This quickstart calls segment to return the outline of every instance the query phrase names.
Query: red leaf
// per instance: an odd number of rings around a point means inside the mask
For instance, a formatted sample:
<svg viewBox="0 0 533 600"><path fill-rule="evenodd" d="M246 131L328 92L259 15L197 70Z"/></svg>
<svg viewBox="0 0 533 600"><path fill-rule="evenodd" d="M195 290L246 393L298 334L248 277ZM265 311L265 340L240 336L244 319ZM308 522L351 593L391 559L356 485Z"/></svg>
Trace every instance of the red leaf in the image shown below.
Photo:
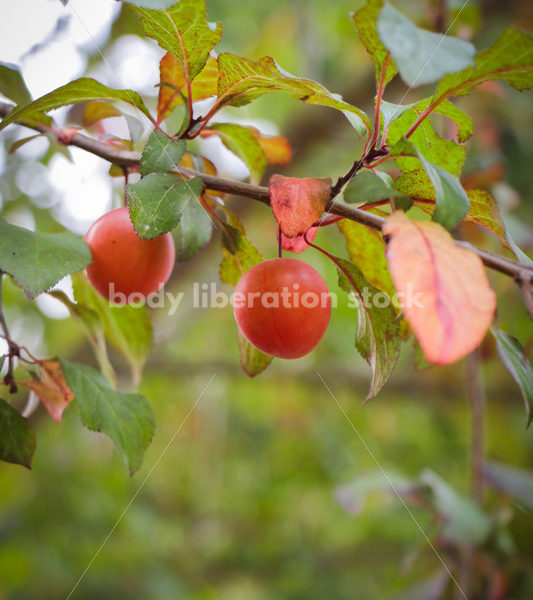
<svg viewBox="0 0 533 600"><path fill-rule="evenodd" d="M304 251L308 246L308 244L304 238L304 234L298 236L293 238L288 238L281 232L282 240L282 249L288 251L296 253L300 253ZM307 239L311 242L313 241L315 237L319 227L311 227L306 234ZM279 239L279 232L278 234L278 241Z"/></svg>
<svg viewBox="0 0 533 600"><path fill-rule="evenodd" d="M331 192L331 179L327 178L322 179L314 178L303 179L286 177L279 175L274 175L270 178L269 187L271 204L274 215L279 224L284 235L289 238L293 238L303 234L321 217L327 206Z"/></svg>
<svg viewBox="0 0 533 600"><path fill-rule="evenodd" d="M386 253L395 287L405 301L403 311L415 334L428 361L440 364L452 363L464 357L480 344L493 319L496 306L496 295L490 287L480 258L471 251L457 247L451 236L443 227L433 222L414 222L407 218L403 212L398 211L389 218L383 228L383 234L390 237Z"/></svg>
<svg viewBox="0 0 533 600"><path fill-rule="evenodd" d="M55 421L61 423L63 411L74 397L65 379L59 362L50 360L37 361L41 374L41 380L33 380L20 383L34 392L39 398Z"/></svg>

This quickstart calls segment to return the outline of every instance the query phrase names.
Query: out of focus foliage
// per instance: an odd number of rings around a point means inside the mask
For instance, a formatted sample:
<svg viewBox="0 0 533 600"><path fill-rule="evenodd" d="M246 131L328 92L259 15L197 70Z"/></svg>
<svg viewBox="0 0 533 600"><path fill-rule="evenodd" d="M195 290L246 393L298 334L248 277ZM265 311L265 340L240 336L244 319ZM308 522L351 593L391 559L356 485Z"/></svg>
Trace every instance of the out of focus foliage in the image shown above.
<svg viewBox="0 0 533 600"><path fill-rule="evenodd" d="M31 418L40 435L32 471L0 463L0 599L31 600L66 597L146 477L145 484L71 597L80 599L218 600L430 598L407 590L417 582L438 578L444 569L415 522L432 538L443 529L433 509L410 503L410 515L395 495L372 492L360 511L351 516L339 502L336 489L378 468L412 480L429 468L465 496L469 495L470 414L465 382L466 364L414 372L414 353L405 352L390 385L371 404L361 407L368 385L367 367L353 349L354 314L342 299L326 335L314 354L294 362L276 361L264 375L250 381L239 369L236 331L231 308L193 309L193 286L218 281L219 234L201 254L177 267L169 290L186 292L186 298L174 316L155 310L155 342L140 389L153 406L158 426L141 471L130 480L111 441L81 428L75 406L68 407L59 425L40 407ZM347 15L362 4L356 0L280 0L260 1L209 0L209 20L224 23L223 48L255 59L269 53L289 72L316 79L357 106L370 106L374 93L371 64ZM532 227L533 151L531 97L496 83L457 103L474 118L475 132L464 177L492 190L517 241L526 249L533 247ZM344 118L325 108L305 106L277 93L244 109L247 118L279 129L291 142L296 159L284 173L296 176L335 176L345 171L362 149ZM533 524L530 506L489 489L486 510L506 531L483 542L476 566L505 578L514 599L532 596ZM487 458L528 470L533 458L531 431L525 432L522 399L514 383L497 358L494 343L490 339L482 346L482 371L487 393ZM94 360L77 323L49 318L16 287L6 283L6 311L13 335L38 355L58 355L89 363ZM29 159L6 153L13 140L9 131L2 135L7 165L2 183L3 215L21 223L36 222L40 231L54 231L63 215L47 211L46 190L27 183L46 171L50 153ZM470 3L453 27L483 48L508 24L532 28L529 2ZM506 320L499 325L519 338L532 356L533 330L514 284L502 276L490 275ZM266 258L276 254L276 228L265 207L237 198L230 202L246 223L248 234ZM102 49L106 55L121 36L141 33L135 17L123 9ZM423 26L435 25L437 3L410 2L395 3ZM335 290L335 267L308 249L302 258L319 268ZM346 255L340 239L326 230L316 238L336 255ZM478 244L501 253L500 241L476 230ZM399 83L389 87L385 99L399 103L406 89ZM113 353L124 389L128 386L128 367ZM445 543L434 542L445 561L457 560ZM353 428L318 376L319 372L352 422ZM100 55L94 51L89 68L102 68ZM120 182L114 183L115 204L121 192ZM19 392L18 407L26 405L25 392Z"/></svg>

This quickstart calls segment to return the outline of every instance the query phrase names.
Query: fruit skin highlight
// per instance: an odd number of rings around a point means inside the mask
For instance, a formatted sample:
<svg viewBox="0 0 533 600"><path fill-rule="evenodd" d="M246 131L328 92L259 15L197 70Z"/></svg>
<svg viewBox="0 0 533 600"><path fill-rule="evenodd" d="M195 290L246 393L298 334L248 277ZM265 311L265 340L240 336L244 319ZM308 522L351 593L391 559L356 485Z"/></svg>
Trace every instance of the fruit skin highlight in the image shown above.
<svg viewBox="0 0 533 600"><path fill-rule="evenodd" d="M140 239L134 229L127 206L107 212L92 224L84 238L91 250L93 261L86 269L87 278L96 290L109 301L119 303L142 301L151 294L158 291L169 279L175 262L175 246L171 233L166 233L152 240Z"/></svg>
<svg viewBox="0 0 533 600"><path fill-rule="evenodd" d="M259 263L246 271L236 286L234 301L234 313L237 324L244 337L255 347L263 352L279 358L294 359L308 354L318 343L327 329L331 314L331 300L329 290L322 276L313 268L300 260L289 258L278 258Z"/></svg>

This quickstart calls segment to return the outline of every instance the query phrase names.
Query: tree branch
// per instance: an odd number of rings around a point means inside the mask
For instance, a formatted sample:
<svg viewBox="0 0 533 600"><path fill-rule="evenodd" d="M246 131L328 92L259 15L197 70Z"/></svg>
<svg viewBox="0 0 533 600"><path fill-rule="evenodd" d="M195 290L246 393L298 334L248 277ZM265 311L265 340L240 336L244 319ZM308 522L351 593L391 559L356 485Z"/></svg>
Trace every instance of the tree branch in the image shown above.
<svg viewBox="0 0 533 600"><path fill-rule="evenodd" d="M183 167L176 167L172 172L189 177L200 177L207 188L260 201L270 206L270 197L268 188L238 181L212 176ZM141 155L137 152L119 149L89 137L82 134L76 134L68 141L68 145L78 147L121 167L139 167ZM472 251L479 256L485 265L489 268L509 276L518 281L522 281L526 275L533 279L533 267L523 265L518 262L490 252L479 249L467 243L455 241L457 245ZM385 219L366 211L335 201L333 194L327 207L327 212L349 219L374 229L381 230ZM0 102L0 118L5 116L14 108L11 104ZM46 126L34 125L25 125L37 131L47 134L49 130Z"/></svg>
<svg viewBox="0 0 533 600"><path fill-rule="evenodd" d="M3 381L5 385L9 386L10 393L15 393L18 391L14 376L14 367L15 369L14 360L15 356L19 356L19 347L12 342L10 336L8 327L5 318L3 310L3 282L4 272L0 270L0 327L2 331L4 339L5 339L8 345L8 369Z"/></svg>

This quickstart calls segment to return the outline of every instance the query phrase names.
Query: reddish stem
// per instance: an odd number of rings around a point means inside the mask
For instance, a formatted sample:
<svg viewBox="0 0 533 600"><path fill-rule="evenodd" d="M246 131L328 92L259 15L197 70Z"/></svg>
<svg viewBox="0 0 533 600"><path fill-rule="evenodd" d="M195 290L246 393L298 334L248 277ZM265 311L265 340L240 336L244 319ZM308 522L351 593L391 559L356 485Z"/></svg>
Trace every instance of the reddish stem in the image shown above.
<svg viewBox="0 0 533 600"><path fill-rule="evenodd" d="M385 88L385 78L387 69L390 62L391 57L390 53L388 53L383 65L381 76L378 84L376 96L375 114L374 123L374 128L372 137L370 143L370 149L374 149L379 135L380 123L380 108L384 90Z"/></svg>

